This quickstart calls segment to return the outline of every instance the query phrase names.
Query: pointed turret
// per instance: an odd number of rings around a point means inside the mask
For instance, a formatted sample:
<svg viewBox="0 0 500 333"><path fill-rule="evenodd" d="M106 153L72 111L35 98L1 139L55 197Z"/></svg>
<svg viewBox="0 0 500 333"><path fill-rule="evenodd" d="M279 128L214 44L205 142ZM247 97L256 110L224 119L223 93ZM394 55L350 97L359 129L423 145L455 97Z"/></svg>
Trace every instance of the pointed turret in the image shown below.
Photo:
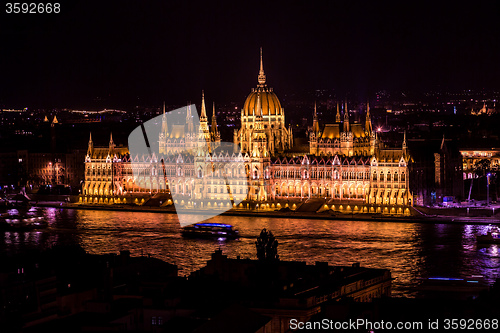
<svg viewBox="0 0 500 333"><path fill-rule="evenodd" d="M211 126L211 131L214 136L217 136L218 134L217 123L215 109L215 102L213 102L213 112Z"/></svg>
<svg viewBox="0 0 500 333"><path fill-rule="evenodd" d="M88 144L88 148L87 155L91 156L93 151L93 143L91 133L90 131L90 135Z"/></svg>
<svg viewBox="0 0 500 333"><path fill-rule="evenodd" d="M335 119L336 123L340 123L341 121L341 117L339 108L339 104L337 101L337 108L336 121Z"/></svg>
<svg viewBox="0 0 500 333"><path fill-rule="evenodd" d="M191 114L191 105L188 105L187 108L187 113L186 118L187 128L188 134L192 134L194 133L194 129L193 118Z"/></svg>
<svg viewBox="0 0 500 333"><path fill-rule="evenodd" d="M260 68L258 77L258 81L259 85L265 85L266 81L266 77L264 72L263 65L262 46L260 49Z"/></svg>
<svg viewBox="0 0 500 333"><path fill-rule="evenodd" d="M160 136L165 137L167 137L168 133L168 126L166 114L165 109L165 101L163 104L163 110L162 123L162 127L161 131Z"/></svg>
<svg viewBox="0 0 500 333"><path fill-rule="evenodd" d="M204 96L204 92L202 89L202 99L201 110L200 123L198 129L198 140L201 145L205 145L211 141L211 136L208 121L205 102ZM214 148L210 144L209 146L209 151Z"/></svg>
<svg viewBox="0 0 500 333"><path fill-rule="evenodd" d="M205 103L204 96L204 92L202 89L202 100L201 111L200 122L206 122L207 120L206 108Z"/></svg>
<svg viewBox="0 0 500 333"><path fill-rule="evenodd" d="M347 106L347 102L345 102L344 119L343 126L344 132L349 132L350 130L349 118L349 114Z"/></svg>
<svg viewBox="0 0 500 333"><path fill-rule="evenodd" d="M316 101L314 106L313 123L313 129L312 127L313 132L318 133L319 131L319 126L317 114L317 106Z"/></svg>
<svg viewBox="0 0 500 333"><path fill-rule="evenodd" d="M367 102L367 110L365 124L365 131L369 133L373 132L372 131L372 125L371 121L370 112L369 102Z"/></svg>
<svg viewBox="0 0 500 333"><path fill-rule="evenodd" d="M57 124L58 122L56 115L55 115L52 122L53 124Z"/></svg>
<svg viewBox="0 0 500 333"><path fill-rule="evenodd" d="M402 155L405 160L408 161L408 149L406 135L406 131L405 129L404 134L402 146ZM379 148L381 145L381 140L379 143Z"/></svg>
<svg viewBox="0 0 500 333"><path fill-rule="evenodd" d="M115 146L115 144L112 137L112 131L110 134L110 138L109 145L110 149L114 148Z"/></svg>

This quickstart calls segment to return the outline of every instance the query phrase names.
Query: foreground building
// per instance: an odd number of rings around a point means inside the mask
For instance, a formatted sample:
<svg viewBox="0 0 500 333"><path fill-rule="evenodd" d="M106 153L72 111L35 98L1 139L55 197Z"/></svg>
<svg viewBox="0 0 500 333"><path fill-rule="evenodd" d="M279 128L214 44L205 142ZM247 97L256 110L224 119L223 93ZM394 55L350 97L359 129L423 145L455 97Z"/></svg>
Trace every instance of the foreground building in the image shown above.
<svg viewBox="0 0 500 333"><path fill-rule="evenodd" d="M408 163L410 159L405 136L400 149L386 149L373 130L368 106L364 124L351 123L346 104L342 118L338 109L335 123L319 125L315 108L312 130L309 134L309 154L295 156L291 152L294 140L291 128L285 126L285 113L276 94L266 83L261 54L257 88L253 89L247 98L241 111L241 128L234 132L233 139L240 151L219 151L221 139L217 127L215 107L210 127L203 93L202 98L200 121L198 129L194 124L189 106L185 124L168 124L164 111L159 139L159 155L131 156L127 148L117 148L111 139L108 147L95 149L90 139L86 160L86 174L81 203L115 203L146 202L151 196L162 197L160 204L172 203L172 194L176 194L176 203L202 209L214 207L221 204L218 200L229 196L233 205L242 208L297 208L309 199L317 203L308 210L327 209L356 213L410 214L409 207L413 202L408 186ZM188 152L201 145L208 148L202 153L194 154ZM244 200L238 205L233 203Z"/></svg>

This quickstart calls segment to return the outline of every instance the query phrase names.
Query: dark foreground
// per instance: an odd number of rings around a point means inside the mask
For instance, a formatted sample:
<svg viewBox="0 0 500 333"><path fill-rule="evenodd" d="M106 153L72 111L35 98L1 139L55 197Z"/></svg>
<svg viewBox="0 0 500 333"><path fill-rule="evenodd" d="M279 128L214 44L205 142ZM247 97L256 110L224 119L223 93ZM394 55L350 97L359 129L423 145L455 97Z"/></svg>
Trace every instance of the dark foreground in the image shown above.
<svg viewBox="0 0 500 333"><path fill-rule="evenodd" d="M391 298L391 275L388 270L365 268L357 265L347 266L331 266L325 263L310 265L304 263L278 260L270 258L261 260L229 258L220 251L215 251L206 265L186 278L178 276L177 266L148 256L134 257L126 250L118 254L88 255L79 247L56 247L46 251L13 257L2 265L0 285L3 305L0 314L0 324L3 332L69 332L98 331L102 332L132 330L138 332L282 332L302 327L318 328L342 331L367 332L371 328L392 325L393 331L402 331L396 325L413 325L413 331L428 331L429 324L441 331L453 323L445 321L454 318L469 320L464 324L477 326L497 328L500 311L498 283L471 296L466 291L458 292L445 286L425 299ZM459 321L455 330L461 331Z"/></svg>

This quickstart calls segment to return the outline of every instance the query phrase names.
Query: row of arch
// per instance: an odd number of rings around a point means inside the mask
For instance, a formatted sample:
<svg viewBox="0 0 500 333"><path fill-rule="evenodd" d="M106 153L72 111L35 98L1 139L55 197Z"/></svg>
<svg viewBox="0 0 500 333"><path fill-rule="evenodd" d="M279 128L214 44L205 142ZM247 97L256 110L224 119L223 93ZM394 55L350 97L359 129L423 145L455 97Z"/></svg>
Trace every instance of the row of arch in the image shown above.
<svg viewBox="0 0 500 333"><path fill-rule="evenodd" d="M364 183L338 184L323 183L295 182L279 182L272 185L272 198L300 198L323 197L335 199L365 199L369 191L369 185Z"/></svg>

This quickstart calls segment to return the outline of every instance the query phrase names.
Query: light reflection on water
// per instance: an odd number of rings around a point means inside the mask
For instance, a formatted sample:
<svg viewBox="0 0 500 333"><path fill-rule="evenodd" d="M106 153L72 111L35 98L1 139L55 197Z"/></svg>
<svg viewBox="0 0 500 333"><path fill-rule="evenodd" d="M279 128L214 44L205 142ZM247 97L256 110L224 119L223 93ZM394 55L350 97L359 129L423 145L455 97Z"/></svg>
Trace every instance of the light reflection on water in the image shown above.
<svg viewBox="0 0 500 333"><path fill-rule="evenodd" d="M90 253L116 253L120 250L130 250L133 255L149 254L179 266L180 274L185 275L204 266L213 251L220 247L229 257L256 258L255 240L262 228L272 230L279 242L278 252L282 260L299 260L313 264L317 261L324 261L334 265L350 265L356 261L367 267L390 269L395 280L393 284L393 295L415 296L414 287L418 278L433 276L454 277L468 275L484 275L488 283L493 283L500 268L500 257L498 245L478 247L475 241L476 233L486 233L486 226L479 225L376 222L305 220L301 219L241 217L219 216L212 218L210 222L228 223L240 228L241 239L233 241L183 239L180 234L180 227L175 215L152 213L79 210L66 210L55 208L33 208L31 212L45 215L50 225L47 230L21 233L7 231L0 239L0 253L20 252L34 248L41 249L58 244L79 244Z"/></svg>

